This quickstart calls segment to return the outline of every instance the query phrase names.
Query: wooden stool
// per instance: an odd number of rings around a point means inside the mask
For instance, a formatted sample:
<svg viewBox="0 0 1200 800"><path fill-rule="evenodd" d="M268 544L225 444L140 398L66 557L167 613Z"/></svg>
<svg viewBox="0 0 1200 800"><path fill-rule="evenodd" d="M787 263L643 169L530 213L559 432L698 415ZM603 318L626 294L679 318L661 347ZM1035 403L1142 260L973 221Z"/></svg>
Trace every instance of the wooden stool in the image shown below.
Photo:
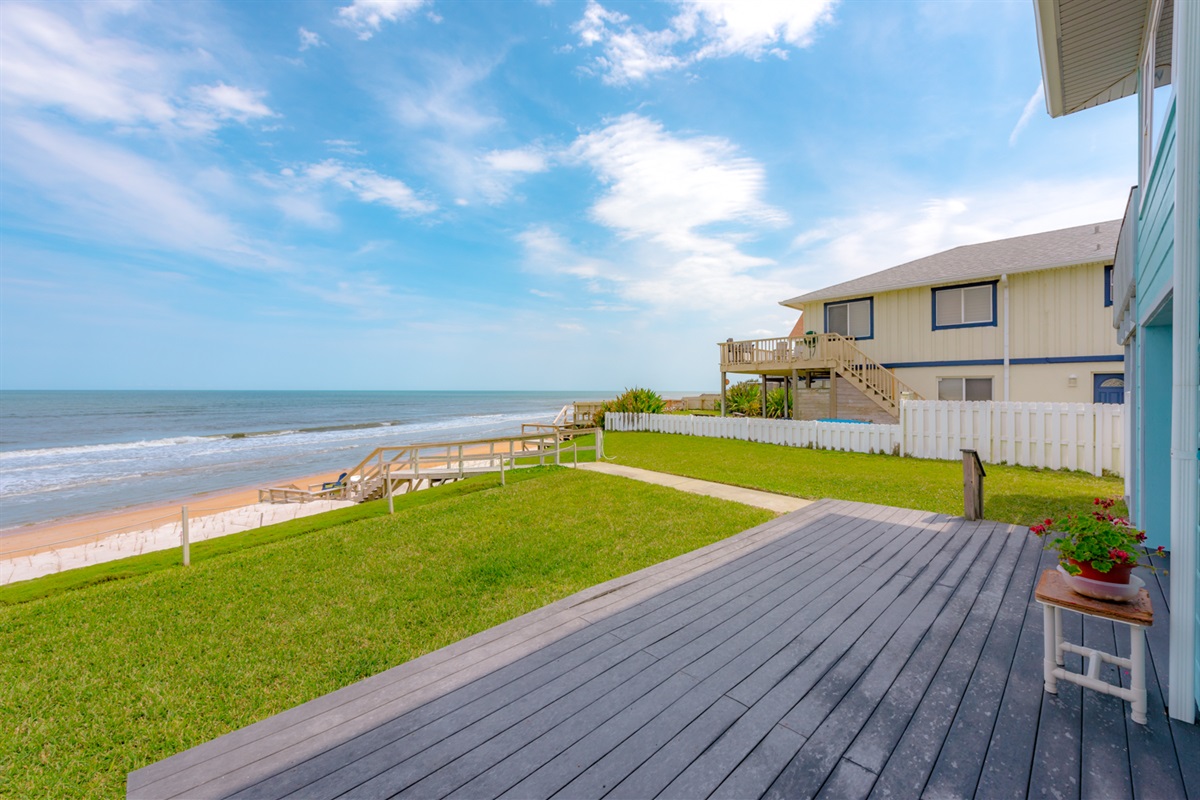
<svg viewBox="0 0 1200 800"><path fill-rule="evenodd" d="M1068 588L1061 574L1055 568L1044 571L1035 592L1035 597L1044 606L1044 672L1045 692L1057 694L1057 680L1062 679L1099 692L1119 697L1132 704L1132 720L1140 724L1147 724L1147 701L1145 665L1144 629L1153 625L1153 613L1149 593L1143 587L1132 603L1119 603L1090 598L1074 592ZM1130 631L1131 657L1127 659L1064 641L1062 633L1062 609L1129 625ZM1126 689L1099 679L1100 663L1111 663L1131 670L1131 688ZM1077 653L1087 659L1085 672L1081 674L1063 668L1065 652Z"/></svg>

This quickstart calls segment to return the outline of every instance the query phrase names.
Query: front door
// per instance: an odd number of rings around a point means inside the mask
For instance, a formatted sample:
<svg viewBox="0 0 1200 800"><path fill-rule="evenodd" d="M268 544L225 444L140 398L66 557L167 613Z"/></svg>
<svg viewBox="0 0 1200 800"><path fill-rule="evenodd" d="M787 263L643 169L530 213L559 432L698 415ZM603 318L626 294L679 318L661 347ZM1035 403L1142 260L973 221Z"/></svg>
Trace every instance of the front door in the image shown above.
<svg viewBox="0 0 1200 800"><path fill-rule="evenodd" d="M1094 403L1113 403L1120 404L1124 402L1124 377L1123 373L1094 374Z"/></svg>

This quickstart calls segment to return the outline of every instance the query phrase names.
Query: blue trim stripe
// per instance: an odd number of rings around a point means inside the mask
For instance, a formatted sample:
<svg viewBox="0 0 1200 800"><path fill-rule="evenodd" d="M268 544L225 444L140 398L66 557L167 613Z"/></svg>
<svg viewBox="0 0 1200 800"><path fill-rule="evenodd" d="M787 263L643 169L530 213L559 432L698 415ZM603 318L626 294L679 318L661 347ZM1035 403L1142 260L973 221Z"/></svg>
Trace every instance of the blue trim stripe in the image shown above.
<svg viewBox="0 0 1200 800"><path fill-rule="evenodd" d="M1028 358L1010 359L1010 365L1035 365L1069 363L1124 362L1124 355L1111 355ZM1003 359L977 359L973 360L953 360L937 361L885 363L881 365L888 369L931 367L988 366L1003 366Z"/></svg>

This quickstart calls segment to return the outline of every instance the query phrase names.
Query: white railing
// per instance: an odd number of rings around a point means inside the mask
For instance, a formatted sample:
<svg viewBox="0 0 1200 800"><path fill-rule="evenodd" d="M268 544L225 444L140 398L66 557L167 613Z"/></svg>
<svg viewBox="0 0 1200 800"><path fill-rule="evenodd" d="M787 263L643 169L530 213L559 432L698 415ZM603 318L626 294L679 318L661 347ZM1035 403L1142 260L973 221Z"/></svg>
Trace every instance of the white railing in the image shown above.
<svg viewBox="0 0 1200 800"><path fill-rule="evenodd" d="M1123 405L1116 404L925 401L907 401L902 404L900 424L903 430L902 453L920 458L957 459L961 448L975 449L983 461L1053 469L1082 470L1099 476L1105 472L1123 474Z"/></svg>
<svg viewBox="0 0 1200 800"><path fill-rule="evenodd" d="M962 449L975 449L982 461L1054 469L1082 470L1097 475L1123 473L1123 405L1112 404L1020 403L903 400L899 424L867 424L704 416L607 413L605 419L606 430L671 433L854 452L896 454L928 459L960 460Z"/></svg>
<svg viewBox="0 0 1200 800"><path fill-rule="evenodd" d="M724 417L679 415L640 414L609 412L605 414L605 430L610 431L638 431L681 434L750 441L789 446L867 453L897 453L900 441L899 426L894 424L869 424Z"/></svg>

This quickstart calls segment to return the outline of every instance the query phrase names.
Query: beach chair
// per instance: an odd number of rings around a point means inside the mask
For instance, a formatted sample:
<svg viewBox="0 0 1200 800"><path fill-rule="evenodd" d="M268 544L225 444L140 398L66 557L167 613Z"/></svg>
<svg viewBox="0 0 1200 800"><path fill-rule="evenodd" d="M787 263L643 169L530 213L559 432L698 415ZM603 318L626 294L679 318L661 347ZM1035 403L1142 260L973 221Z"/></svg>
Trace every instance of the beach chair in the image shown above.
<svg viewBox="0 0 1200 800"><path fill-rule="evenodd" d="M321 485L321 489L322 491L344 487L345 478L346 480L348 473L343 472L335 482L326 482Z"/></svg>

